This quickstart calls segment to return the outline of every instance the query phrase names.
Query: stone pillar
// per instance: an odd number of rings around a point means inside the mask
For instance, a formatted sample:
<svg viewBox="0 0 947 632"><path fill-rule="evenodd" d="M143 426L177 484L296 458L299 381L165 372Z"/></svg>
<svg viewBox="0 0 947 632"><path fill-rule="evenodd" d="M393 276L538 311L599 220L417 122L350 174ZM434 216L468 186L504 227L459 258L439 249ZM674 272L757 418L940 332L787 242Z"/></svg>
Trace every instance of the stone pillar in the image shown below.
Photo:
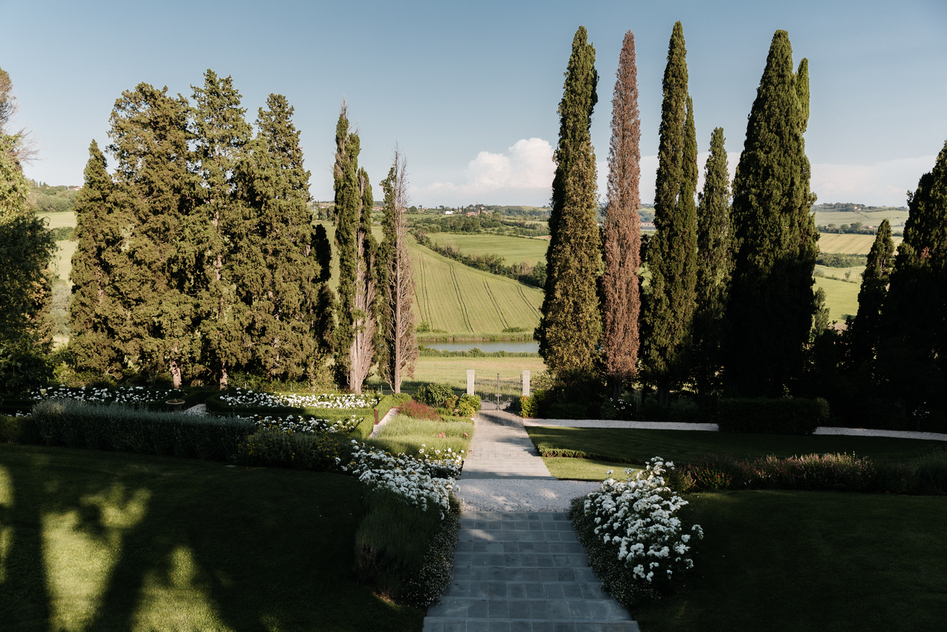
<svg viewBox="0 0 947 632"><path fill-rule="evenodd" d="M475 395L475 370L467 370L467 395Z"/></svg>
<svg viewBox="0 0 947 632"><path fill-rule="evenodd" d="M524 370L522 373L522 394L525 398L530 396L530 371Z"/></svg>

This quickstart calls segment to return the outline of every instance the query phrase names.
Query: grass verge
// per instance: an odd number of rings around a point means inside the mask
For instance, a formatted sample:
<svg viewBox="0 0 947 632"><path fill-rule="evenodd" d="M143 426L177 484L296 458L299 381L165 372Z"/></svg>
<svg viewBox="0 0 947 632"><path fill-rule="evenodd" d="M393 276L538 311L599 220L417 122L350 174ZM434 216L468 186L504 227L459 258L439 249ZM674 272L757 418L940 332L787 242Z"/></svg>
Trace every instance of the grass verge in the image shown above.
<svg viewBox="0 0 947 632"><path fill-rule="evenodd" d="M402 414L398 414L383 427L377 436L366 440L367 444L375 448L387 450L392 454L406 454L410 456L418 456L423 444L424 454L429 458L437 458L438 453L443 455L448 449L455 454L468 449L474 430L473 422L469 419L462 421L456 417L449 418L453 421L437 421L413 418Z"/></svg>
<svg viewBox="0 0 947 632"><path fill-rule="evenodd" d="M350 476L288 470L227 467L219 463L50 447L0 445L0 594L13 597L0 600L0 617L5 631L45 629L69 630L236 629L353 631L360 630L420 631L424 612L388 603L354 580L355 533L365 509L362 484Z"/></svg>
<svg viewBox="0 0 947 632"><path fill-rule="evenodd" d="M943 525L947 519L947 498L816 492L754 491L689 495L686 522L702 525L706 537L699 543L695 569L678 595L633 609L643 631L666 632L677 630L725 631L740 630L771 631L819 630L825 632L874 629L897 631L939 629L947 615L947 541L943 537Z"/></svg>

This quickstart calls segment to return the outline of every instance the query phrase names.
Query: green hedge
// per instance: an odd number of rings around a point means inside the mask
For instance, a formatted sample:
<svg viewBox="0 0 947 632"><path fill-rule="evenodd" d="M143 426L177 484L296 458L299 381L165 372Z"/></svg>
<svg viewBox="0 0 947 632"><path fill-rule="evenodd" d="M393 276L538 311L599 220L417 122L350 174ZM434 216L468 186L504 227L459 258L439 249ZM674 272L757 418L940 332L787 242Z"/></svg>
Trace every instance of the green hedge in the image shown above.
<svg viewBox="0 0 947 632"><path fill-rule="evenodd" d="M375 412L377 409L377 417L379 421L393 408L411 398L406 394L394 394L384 396L379 402L376 409L370 409L363 419L358 425L350 434L352 437L363 440L367 439L370 435L374 427L375 419Z"/></svg>
<svg viewBox="0 0 947 632"><path fill-rule="evenodd" d="M33 418L43 441L49 444L73 447L124 451L145 454L166 455L213 460L228 460L234 458L241 443L256 429L254 422L239 418L225 418L153 412L116 405L96 405L70 400L49 400L38 403L33 409Z"/></svg>
<svg viewBox="0 0 947 632"><path fill-rule="evenodd" d="M812 434L820 425L824 425L829 419L829 406L825 399L819 398L814 400L798 398L786 398L774 399L759 398L755 399L722 399L718 401L716 421L720 431L738 433L779 434L790 434L801 435Z"/></svg>
<svg viewBox="0 0 947 632"><path fill-rule="evenodd" d="M0 416L0 442L8 442L26 444L38 444L42 442L36 422L30 417L12 417Z"/></svg>

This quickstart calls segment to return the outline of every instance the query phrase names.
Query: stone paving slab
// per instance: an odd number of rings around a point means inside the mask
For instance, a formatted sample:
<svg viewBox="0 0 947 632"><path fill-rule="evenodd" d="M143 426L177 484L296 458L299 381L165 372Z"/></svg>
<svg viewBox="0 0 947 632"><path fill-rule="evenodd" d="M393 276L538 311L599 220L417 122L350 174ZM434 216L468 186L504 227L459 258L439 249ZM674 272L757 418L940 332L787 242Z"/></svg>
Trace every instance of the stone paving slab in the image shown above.
<svg viewBox="0 0 947 632"><path fill-rule="evenodd" d="M517 422L517 417L499 411L482 411L475 416L475 431L466 456L460 481L476 479L515 478L555 480L550 474L534 446L522 424Z"/></svg>
<svg viewBox="0 0 947 632"><path fill-rule="evenodd" d="M423 632L475 631L530 632L562 631L573 632L639 632L638 625L626 610L603 591L600 582L588 565L584 550L576 537L566 512L482 512L474 511L463 514L451 585L439 602L428 609Z"/></svg>

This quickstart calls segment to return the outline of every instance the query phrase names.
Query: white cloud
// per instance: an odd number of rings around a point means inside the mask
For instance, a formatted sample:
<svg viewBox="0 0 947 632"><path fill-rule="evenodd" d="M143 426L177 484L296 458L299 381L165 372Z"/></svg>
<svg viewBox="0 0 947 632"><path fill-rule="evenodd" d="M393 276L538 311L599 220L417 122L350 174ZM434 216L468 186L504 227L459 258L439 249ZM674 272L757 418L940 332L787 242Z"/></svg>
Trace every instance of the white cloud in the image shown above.
<svg viewBox="0 0 947 632"><path fill-rule="evenodd" d="M932 170L936 156L921 156L912 158L881 162L867 165L812 164L811 189L819 196L819 202L852 202L878 206L893 206L898 207L906 205L906 192L915 190L921 175Z"/></svg>
<svg viewBox="0 0 947 632"><path fill-rule="evenodd" d="M432 203L453 205L477 202L507 204L527 204L540 205L548 203L555 167L552 159L553 149L549 142L539 138L520 139L504 153L480 152L474 160L470 161L463 173L464 183L436 182L429 185L412 189L411 195L425 203Z"/></svg>

